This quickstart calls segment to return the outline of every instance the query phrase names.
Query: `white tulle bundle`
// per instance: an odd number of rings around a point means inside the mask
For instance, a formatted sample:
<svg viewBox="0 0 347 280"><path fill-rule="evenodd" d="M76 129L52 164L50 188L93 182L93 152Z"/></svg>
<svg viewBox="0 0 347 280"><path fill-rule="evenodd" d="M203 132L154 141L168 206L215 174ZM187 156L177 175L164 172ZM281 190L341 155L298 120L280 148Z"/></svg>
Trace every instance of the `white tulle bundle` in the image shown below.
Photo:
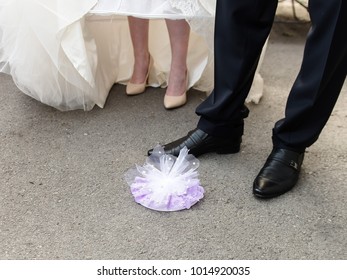
<svg viewBox="0 0 347 280"><path fill-rule="evenodd" d="M200 183L197 170L199 166L199 161L192 155L188 154L188 149L184 147L177 158L171 155L165 154L162 146L157 146L153 151L152 155L147 158L145 163L142 167L137 165L125 173L125 178L130 187L132 193L136 202L150 209L160 211L176 211L189 208L203 198L204 190Z"/></svg>

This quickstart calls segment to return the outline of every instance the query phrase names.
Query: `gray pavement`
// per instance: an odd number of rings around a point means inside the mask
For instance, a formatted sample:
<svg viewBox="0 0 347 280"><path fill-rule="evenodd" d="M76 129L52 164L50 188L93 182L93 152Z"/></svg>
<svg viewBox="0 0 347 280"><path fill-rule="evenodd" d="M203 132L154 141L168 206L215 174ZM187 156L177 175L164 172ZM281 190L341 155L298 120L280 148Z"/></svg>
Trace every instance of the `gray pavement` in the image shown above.
<svg viewBox="0 0 347 280"><path fill-rule="evenodd" d="M0 259L347 259L346 211L347 185L347 87L345 86L327 126L316 143L308 149L299 183L292 191L278 198L266 201L255 199L251 192L252 182L271 149L271 130L275 121L283 116L286 98L299 68L307 25L276 23L272 32L261 73L265 81L265 93L259 105L250 105L251 113L246 123L242 152L235 155L208 154L200 157L200 180L206 191L204 199L189 210L167 213L151 211L135 203L122 176L127 169L145 161L145 152L159 141L163 143L184 135L187 131L195 126L198 119L194 112L195 108L206 96L202 93L190 89L188 105L173 111L166 111L162 105L164 89L148 89L144 95L128 98L122 85L114 85L104 109L96 108L89 112L77 111L61 112L40 103L21 93L7 75L0 74L0 230Z"/></svg>

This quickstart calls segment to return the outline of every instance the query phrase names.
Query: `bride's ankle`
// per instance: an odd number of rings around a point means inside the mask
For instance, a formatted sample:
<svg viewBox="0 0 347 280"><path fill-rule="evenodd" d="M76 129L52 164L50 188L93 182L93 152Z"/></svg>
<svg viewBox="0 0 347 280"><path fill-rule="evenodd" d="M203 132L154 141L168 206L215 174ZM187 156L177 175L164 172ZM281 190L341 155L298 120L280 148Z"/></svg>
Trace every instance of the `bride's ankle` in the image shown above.
<svg viewBox="0 0 347 280"><path fill-rule="evenodd" d="M138 59L138 57L135 61L133 71L130 81L133 83L143 83L145 80L147 78L150 66L150 56L148 53L148 56L142 59Z"/></svg>

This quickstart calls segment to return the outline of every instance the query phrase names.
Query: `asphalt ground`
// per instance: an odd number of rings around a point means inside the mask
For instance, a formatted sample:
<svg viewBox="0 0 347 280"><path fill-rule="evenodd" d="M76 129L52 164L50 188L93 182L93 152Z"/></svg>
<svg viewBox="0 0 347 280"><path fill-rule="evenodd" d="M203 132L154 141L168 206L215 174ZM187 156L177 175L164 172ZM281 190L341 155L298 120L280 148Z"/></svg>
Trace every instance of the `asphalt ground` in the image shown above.
<svg viewBox="0 0 347 280"><path fill-rule="evenodd" d="M205 190L205 198L190 209L177 212L155 212L135 203L123 176L127 169L145 161L147 149L157 144L174 140L196 126L198 119L194 112L196 107L205 97L204 93L190 89L186 106L172 111L165 110L162 104L165 89L148 89L145 94L127 98L124 85L115 85L112 89L104 109L96 108L88 112L81 111L61 112L38 102L20 92L8 75L0 74L0 197L0 259L252 259L347 259L346 211L347 168L347 89L345 85L330 120L316 143L307 150L299 182L293 190L275 199L259 200L252 195L252 183L271 149L271 130L276 120L282 118L287 95L299 69L308 24L276 23L271 34L261 73L265 81L264 96L258 105L249 104L251 112L247 119L241 152L233 155L206 154L200 157L199 178Z"/></svg>

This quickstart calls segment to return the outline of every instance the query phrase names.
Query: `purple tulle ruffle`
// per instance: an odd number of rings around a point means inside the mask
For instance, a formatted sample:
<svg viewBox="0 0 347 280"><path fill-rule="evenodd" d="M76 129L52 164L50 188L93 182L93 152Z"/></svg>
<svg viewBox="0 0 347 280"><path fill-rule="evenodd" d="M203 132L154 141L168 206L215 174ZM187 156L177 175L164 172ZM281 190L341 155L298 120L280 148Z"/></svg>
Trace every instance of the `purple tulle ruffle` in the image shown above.
<svg viewBox="0 0 347 280"><path fill-rule="evenodd" d="M177 211L189 208L203 198L204 190L199 181L197 170L199 164L198 160L193 156L189 154L187 148L183 148L177 158L173 156L165 154L162 147L158 146L147 160L145 164L129 170L126 174L126 179L129 185L134 198L136 202L148 208L159 211Z"/></svg>

